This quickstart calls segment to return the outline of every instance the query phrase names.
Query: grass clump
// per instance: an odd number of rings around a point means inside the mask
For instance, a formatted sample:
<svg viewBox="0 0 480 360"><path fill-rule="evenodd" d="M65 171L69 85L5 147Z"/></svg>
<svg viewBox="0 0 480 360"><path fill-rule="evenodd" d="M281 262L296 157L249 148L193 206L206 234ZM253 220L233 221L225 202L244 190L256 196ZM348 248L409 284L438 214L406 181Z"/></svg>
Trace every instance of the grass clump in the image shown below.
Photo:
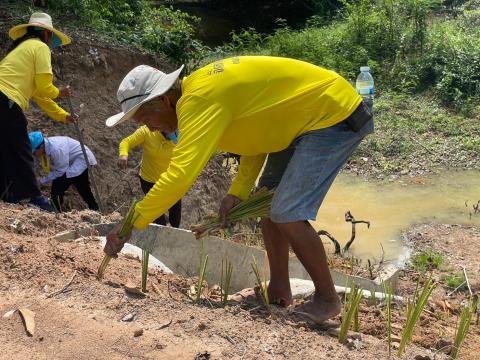
<svg viewBox="0 0 480 360"><path fill-rule="evenodd" d="M413 256L411 261L413 269L422 273L434 269L438 269L442 264L444 262L444 258L442 254L436 253L430 250L427 250Z"/></svg>
<svg viewBox="0 0 480 360"><path fill-rule="evenodd" d="M447 287L453 290L457 290L459 291L466 290L468 287L465 279L464 274L462 271L451 274L441 276L441 281L443 281Z"/></svg>

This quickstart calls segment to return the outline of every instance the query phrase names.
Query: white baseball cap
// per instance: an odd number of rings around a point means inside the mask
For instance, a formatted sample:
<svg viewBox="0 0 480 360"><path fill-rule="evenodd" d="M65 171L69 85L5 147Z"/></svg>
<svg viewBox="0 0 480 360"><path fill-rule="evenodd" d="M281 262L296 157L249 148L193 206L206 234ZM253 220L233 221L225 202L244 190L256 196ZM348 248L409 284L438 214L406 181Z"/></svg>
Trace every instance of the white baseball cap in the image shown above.
<svg viewBox="0 0 480 360"><path fill-rule="evenodd" d="M183 65L172 73L167 74L157 69L147 65L139 65L130 71L121 82L117 92L117 98L122 107L122 112L110 117L106 121L106 126L112 127L127 120L131 119L141 105L149 101L166 93L178 79L180 74L184 67Z"/></svg>

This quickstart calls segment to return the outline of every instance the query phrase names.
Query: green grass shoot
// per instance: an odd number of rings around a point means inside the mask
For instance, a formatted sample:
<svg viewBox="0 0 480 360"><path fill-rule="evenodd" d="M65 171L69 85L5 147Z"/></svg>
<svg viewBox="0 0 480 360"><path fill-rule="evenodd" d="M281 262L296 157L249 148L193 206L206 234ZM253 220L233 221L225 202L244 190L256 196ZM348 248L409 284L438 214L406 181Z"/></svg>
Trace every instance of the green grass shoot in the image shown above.
<svg viewBox="0 0 480 360"><path fill-rule="evenodd" d="M460 351L461 347L463 344L468 333L471 322L474 316L478 309L478 297L476 297L466 305L462 312L460 316L460 320L457 328L453 346L449 358L453 360L458 358Z"/></svg>
<svg viewBox="0 0 480 360"><path fill-rule="evenodd" d="M407 320L402 335L398 351L398 356L402 355L405 349L406 345L410 343L412 338L413 330L432 292L436 285L430 277L425 284L421 293L418 297L419 282L417 282L414 298L408 301L407 306Z"/></svg>
<svg viewBox="0 0 480 360"><path fill-rule="evenodd" d="M352 283L349 294L346 295L345 302L341 317L341 326L338 338L339 342L343 343L346 339L352 320L355 316L355 313L358 311L358 307L363 295L363 290L358 288L354 283Z"/></svg>
<svg viewBox="0 0 480 360"><path fill-rule="evenodd" d="M203 292L203 285L205 277L205 275L208 263L208 255L203 253L203 245L202 247L202 253L200 258L199 273L198 281L196 289L196 295L195 302L199 302L200 299Z"/></svg>
<svg viewBox="0 0 480 360"><path fill-rule="evenodd" d="M222 259L221 272L221 279L220 283L221 289L221 297L222 305L225 306L227 302L233 270L233 266L230 261L227 260L229 259L224 259L223 261Z"/></svg>
<svg viewBox="0 0 480 360"><path fill-rule="evenodd" d="M373 307L377 307L377 301L375 291L375 289L371 289L370 292L370 300L371 304Z"/></svg>
<svg viewBox="0 0 480 360"><path fill-rule="evenodd" d="M383 284L384 291L385 297L386 312L387 328L387 338L388 344L389 358L391 355L392 332L392 295L393 291L391 283L387 285Z"/></svg>
<svg viewBox="0 0 480 360"><path fill-rule="evenodd" d="M252 261L251 266L254 273L256 277L257 283L258 286L261 294L262 299L267 310L270 315L271 313L271 306L269 302L267 280L266 269L264 266L264 280L262 281L259 271L257 261L256 263L256 259L252 254ZM266 265L267 261L265 258L264 265Z"/></svg>
<svg viewBox="0 0 480 360"><path fill-rule="evenodd" d="M146 293L147 289L148 267L150 253L147 249L142 249L142 292Z"/></svg>

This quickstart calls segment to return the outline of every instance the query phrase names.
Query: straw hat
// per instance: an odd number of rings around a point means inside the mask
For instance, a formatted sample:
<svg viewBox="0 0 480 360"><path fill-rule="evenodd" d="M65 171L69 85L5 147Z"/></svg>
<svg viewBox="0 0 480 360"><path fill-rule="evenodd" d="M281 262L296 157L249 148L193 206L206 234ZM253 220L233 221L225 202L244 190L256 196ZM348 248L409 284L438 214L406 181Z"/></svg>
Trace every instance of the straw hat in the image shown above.
<svg viewBox="0 0 480 360"><path fill-rule="evenodd" d="M122 108L122 112L110 117L106 121L106 126L111 127L123 122L132 118L135 113L141 105L149 101L166 93L178 79L180 74L184 67L183 65L172 73L167 74L157 69L147 65L139 65L130 71L125 77L121 83L117 92L117 98L120 103Z"/></svg>
<svg viewBox="0 0 480 360"><path fill-rule="evenodd" d="M15 40L25 35L27 31L27 27L32 26L42 28L52 32L54 36L53 39L53 44L57 46L70 44L71 40L68 36L53 27L52 22L51 16L45 13L37 12L31 15L30 19L28 24L23 24L12 27L9 32L9 35L12 40Z"/></svg>

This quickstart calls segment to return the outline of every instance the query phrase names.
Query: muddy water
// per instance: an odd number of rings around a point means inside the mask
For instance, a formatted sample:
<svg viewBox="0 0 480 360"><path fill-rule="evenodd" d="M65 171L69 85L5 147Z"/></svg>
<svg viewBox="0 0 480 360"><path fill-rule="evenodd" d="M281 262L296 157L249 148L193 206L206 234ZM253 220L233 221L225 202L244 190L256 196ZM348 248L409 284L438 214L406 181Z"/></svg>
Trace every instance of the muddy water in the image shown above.
<svg viewBox="0 0 480 360"><path fill-rule="evenodd" d="M472 225L480 226L480 213L474 214L473 206L480 198L480 171L466 171L442 174L437 176L397 180L389 182L370 182L348 175L340 175L330 190L318 214L316 221L311 223L317 230L322 229L328 231L343 245L351 238L351 224L344 221L344 212L349 209L356 220L367 220L371 222L370 230L363 224L356 224L356 238L351 248L351 253L358 258L377 260L382 257L382 245L385 254L383 259L401 264L410 253L401 238L401 231L416 223L427 222ZM333 251L333 246L327 244L328 251ZM327 238L323 238L324 243L330 242Z"/></svg>

